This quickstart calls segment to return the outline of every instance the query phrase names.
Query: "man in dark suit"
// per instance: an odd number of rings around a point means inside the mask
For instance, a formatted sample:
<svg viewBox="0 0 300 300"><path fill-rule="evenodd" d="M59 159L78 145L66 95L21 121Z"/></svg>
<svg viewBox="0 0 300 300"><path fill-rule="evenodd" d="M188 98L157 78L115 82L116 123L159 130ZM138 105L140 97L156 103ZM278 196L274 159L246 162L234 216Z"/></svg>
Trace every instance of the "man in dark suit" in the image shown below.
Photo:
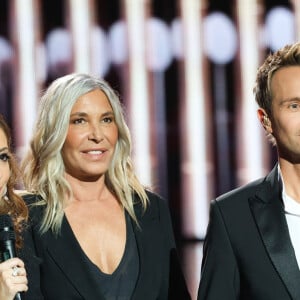
<svg viewBox="0 0 300 300"><path fill-rule="evenodd" d="M231 300L235 299L270 300L300 299L300 139L300 43L284 47L273 54L269 55L258 71L254 91L256 100L259 106L258 111L258 117L267 134L277 149L278 157L278 163L266 177L234 190L217 198L211 203L210 220L205 240L200 284L198 294L198 300Z"/></svg>

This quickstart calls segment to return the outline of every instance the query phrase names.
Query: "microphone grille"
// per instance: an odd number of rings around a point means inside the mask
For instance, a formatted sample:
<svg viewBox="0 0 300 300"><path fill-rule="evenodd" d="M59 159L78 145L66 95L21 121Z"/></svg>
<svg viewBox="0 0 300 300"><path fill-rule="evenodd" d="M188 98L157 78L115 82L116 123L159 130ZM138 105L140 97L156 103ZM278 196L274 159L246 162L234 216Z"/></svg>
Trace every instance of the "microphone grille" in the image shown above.
<svg viewBox="0 0 300 300"><path fill-rule="evenodd" d="M16 238L15 237L15 232L11 230L9 231L0 231L0 242L10 240L14 240L14 242Z"/></svg>
<svg viewBox="0 0 300 300"><path fill-rule="evenodd" d="M10 216L11 215L0 215L0 241L15 240L15 234L12 220Z"/></svg>
<svg viewBox="0 0 300 300"><path fill-rule="evenodd" d="M13 223L10 215L6 214L7 215L0 215L0 231L4 230L6 231L10 229L13 230Z"/></svg>

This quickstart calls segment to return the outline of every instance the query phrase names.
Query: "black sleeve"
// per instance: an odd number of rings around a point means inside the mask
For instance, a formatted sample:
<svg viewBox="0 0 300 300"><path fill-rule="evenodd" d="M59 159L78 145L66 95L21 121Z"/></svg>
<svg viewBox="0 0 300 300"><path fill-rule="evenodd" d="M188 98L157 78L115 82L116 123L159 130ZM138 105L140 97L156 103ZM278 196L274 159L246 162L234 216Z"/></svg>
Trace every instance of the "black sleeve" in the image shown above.
<svg viewBox="0 0 300 300"><path fill-rule="evenodd" d="M38 199L35 195L30 194L22 196L29 209L29 218L27 224L24 229L23 234L23 246L19 253L20 258L24 261L26 271L28 280L28 291L22 294L22 299L27 300L40 300L44 299L41 292L40 279L40 265L42 261L37 255L35 246L34 241L32 226L33 226L32 221L32 216L30 206L32 204Z"/></svg>
<svg viewBox="0 0 300 300"><path fill-rule="evenodd" d="M239 275L236 260L221 212L216 201L213 201L210 209L210 220L204 243L200 283L198 293L198 300L230 300L239 299Z"/></svg>
<svg viewBox="0 0 300 300"><path fill-rule="evenodd" d="M168 299L177 300L175 299L186 300L192 299L191 298L187 288L185 280L179 260L174 238L174 234L171 219L169 210L164 200L160 199L159 203L160 219L162 229L164 233L166 243L169 250L169 263L170 261L169 270L169 292Z"/></svg>
<svg viewBox="0 0 300 300"><path fill-rule="evenodd" d="M41 292L40 281L40 270L41 258L37 257L32 234L31 226L28 225L23 234L23 247L20 252L20 257L24 262L28 280L28 291L22 295L22 299L27 300L40 300L44 299Z"/></svg>

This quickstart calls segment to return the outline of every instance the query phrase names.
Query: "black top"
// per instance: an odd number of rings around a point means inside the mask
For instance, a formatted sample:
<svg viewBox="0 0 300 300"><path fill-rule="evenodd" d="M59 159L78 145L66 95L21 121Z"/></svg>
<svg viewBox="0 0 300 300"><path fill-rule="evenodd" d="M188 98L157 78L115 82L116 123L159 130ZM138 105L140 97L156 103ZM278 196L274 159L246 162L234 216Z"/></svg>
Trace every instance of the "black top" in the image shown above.
<svg viewBox="0 0 300 300"><path fill-rule="evenodd" d="M125 213L126 225L126 243L124 253L122 258L117 268L112 274L108 274L104 273L82 252L91 271L94 275L102 289L103 296L108 300L127 300L131 299L137 280L139 272L139 262L137 246L130 217L128 213Z"/></svg>

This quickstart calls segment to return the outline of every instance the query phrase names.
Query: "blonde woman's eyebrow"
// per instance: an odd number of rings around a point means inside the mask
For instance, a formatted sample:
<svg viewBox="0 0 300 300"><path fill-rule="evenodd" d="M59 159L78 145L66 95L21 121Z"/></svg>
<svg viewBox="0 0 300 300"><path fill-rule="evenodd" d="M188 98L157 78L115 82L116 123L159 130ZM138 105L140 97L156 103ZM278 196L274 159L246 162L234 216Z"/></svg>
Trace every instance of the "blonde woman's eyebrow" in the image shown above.
<svg viewBox="0 0 300 300"><path fill-rule="evenodd" d="M79 116L87 116L87 114L83 112L76 112L72 114L71 113L70 117Z"/></svg>
<svg viewBox="0 0 300 300"><path fill-rule="evenodd" d="M112 111L108 111L104 113L103 112L102 116L114 116L114 113Z"/></svg>
<svg viewBox="0 0 300 300"><path fill-rule="evenodd" d="M70 115L71 118L76 116L77 117L83 117L88 116L88 114L84 112L76 112ZM102 118L104 116L114 116L114 115L113 111L108 111L101 114Z"/></svg>

